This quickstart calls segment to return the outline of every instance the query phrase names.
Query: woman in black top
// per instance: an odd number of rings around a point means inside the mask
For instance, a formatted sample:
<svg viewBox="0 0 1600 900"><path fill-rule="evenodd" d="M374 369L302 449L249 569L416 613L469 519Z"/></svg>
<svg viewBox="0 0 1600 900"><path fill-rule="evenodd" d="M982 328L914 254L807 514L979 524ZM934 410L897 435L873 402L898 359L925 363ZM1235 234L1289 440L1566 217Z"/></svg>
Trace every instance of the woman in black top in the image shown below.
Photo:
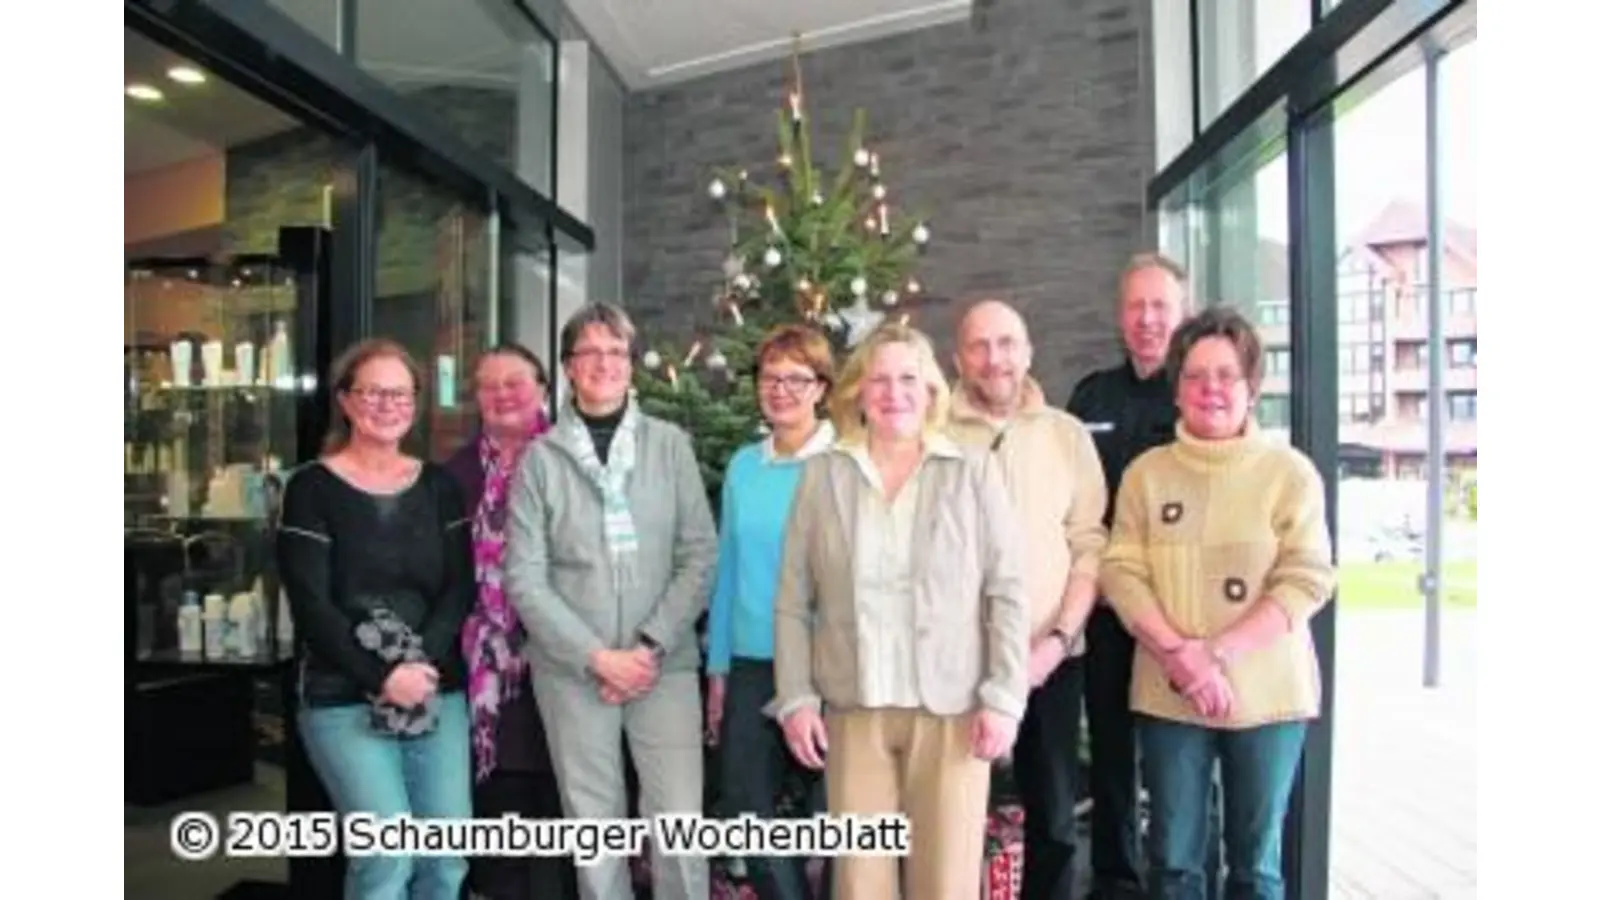
<svg viewBox="0 0 1600 900"><path fill-rule="evenodd" d="M295 473L286 488L278 541L281 574L295 621L300 653L300 730L308 756L339 812L448 818L472 817L468 713L459 632L474 599L469 522L458 485L442 467L404 455L398 446L415 421L419 379L416 364L394 341L373 339L350 348L335 366L335 415L323 458ZM373 855L349 858L344 897L458 900L468 867L463 857Z"/></svg>

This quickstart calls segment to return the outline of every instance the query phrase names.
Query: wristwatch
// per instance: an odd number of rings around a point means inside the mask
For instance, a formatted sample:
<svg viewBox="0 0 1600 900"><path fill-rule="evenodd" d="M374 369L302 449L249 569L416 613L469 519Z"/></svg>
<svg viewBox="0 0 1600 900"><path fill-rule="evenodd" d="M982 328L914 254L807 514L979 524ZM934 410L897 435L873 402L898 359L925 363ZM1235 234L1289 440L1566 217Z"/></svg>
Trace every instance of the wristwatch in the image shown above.
<svg viewBox="0 0 1600 900"><path fill-rule="evenodd" d="M656 641L648 635L642 633L638 635L639 643L651 652L658 662L665 656L665 649Z"/></svg>

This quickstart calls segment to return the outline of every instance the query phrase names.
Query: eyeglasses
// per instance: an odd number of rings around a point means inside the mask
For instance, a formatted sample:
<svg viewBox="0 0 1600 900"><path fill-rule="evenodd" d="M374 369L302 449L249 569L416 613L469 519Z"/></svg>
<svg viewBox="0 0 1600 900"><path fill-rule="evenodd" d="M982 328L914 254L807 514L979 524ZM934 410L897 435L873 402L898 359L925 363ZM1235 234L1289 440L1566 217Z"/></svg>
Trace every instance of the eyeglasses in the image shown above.
<svg viewBox="0 0 1600 900"><path fill-rule="evenodd" d="M362 387L350 389L347 393L363 405L370 408L378 408L386 404L395 407L408 407L414 404L417 392L411 389Z"/></svg>
<svg viewBox="0 0 1600 900"><path fill-rule="evenodd" d="M819 381L816 377L804 375L788 375L780 376L763 374L757 378L758 387L762 392L771 393L775 391L781 391L791 396L799 395Z"/></svg>
<svg viewBox="0 0 1600 900"><path fill-rule="evenodd" d="M588 361L600 360L617 361L626 361L631 357L628 348L602 348L588 347L574 350L571 355L573 359Z"/></svg>
<svg viewBox="0 0 1600 900"><path fill-rule="evenodd" d="M1180 374L1180 378L1184 383L1192 385L1203 385L1211 383L1215 383L1224 388L1230 388L1243 381L1243 375L1236 370L1228 369L1215 371L1193 370L1183 370Z"/></svg>

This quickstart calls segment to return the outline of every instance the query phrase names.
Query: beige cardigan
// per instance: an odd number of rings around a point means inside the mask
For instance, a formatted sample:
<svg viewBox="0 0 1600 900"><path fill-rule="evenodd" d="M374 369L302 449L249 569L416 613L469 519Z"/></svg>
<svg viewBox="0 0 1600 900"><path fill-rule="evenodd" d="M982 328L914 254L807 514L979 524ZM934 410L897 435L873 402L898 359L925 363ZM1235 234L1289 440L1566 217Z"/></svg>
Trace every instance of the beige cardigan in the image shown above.
<svg viewBox="0 0 1600 900"><path fill-rule="evenodd" d="M915 667L924 709L937 715L956 715L983 706L1020 719L1028 694L1026 666L1029 646L1029 618L1015 518L997 467L988 455L957 448L945 438L933 438L924 461L915 520ZM867 480L844 445L808 460L790 513L775 605L775 669L777 696L768 711L781 719L802 706L824 704L836 708L858 708L860 692L853 551L859 495Z"/></svg>
<svg viewBox="0 0 1600 900"><path fill-rule="evenodd" d="M1071 414L1048 406L1039 385L1030 377L1025 383L1020 409L1003 432L973 406L964 390L958 389L953 399L951 434L958 442L995 453L1015 508L1027 559L1025 578L1030 608L1031 638L1037 642L1056 628L1065 628L1063 598L1070 577L1096 579L1108 535L1104 523L1107 495L1104 470L1088 429ZM1067 656L1082 656L1086 645L1080 634Z"/></svg>

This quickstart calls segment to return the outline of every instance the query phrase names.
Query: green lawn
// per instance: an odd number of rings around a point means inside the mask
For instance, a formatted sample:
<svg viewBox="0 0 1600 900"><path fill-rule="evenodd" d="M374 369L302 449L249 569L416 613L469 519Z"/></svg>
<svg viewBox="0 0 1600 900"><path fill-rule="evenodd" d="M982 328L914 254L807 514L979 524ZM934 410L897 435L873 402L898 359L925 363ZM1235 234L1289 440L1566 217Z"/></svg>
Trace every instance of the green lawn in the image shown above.
<svg viewBox="0 0 1600 900"><path fill-rule="evenodd" d="M1423 568L1419 562L1351 562L1339 566L1338 604L1345 609L1394 609L1421 608L1423 601L1417 582ZM1444 605L1451 608L1475 608L1477 600L1477 565L1475 560L1446 562L1443 573Z"/></svg>

